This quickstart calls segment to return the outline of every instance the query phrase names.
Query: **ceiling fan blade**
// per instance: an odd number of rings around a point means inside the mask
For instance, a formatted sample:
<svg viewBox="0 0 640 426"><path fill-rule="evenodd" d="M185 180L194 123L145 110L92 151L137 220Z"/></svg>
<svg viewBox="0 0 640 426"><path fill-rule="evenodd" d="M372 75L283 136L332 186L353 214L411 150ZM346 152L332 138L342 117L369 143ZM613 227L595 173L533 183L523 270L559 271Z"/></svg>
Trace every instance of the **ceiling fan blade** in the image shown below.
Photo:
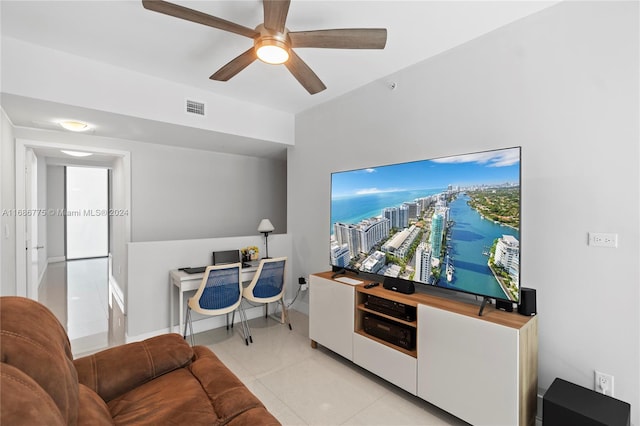
<svg viewBox="0 0 640 426"><path fill-rule="evenodd" d="M270 30L282 33L285 29L285 24L290 3L290 0L263 0L264 20L264 27Z"/></svg>
<svg viewBox="0 0 640 426"><path fill-rule="evenodd" d="M220 81L227 81L234 76L244 69L254 61L257 57L255 53L255 49L252 47L232 60L210 76L210 79Z"/></svg>
<svg viewBox="0 0 640 426"><path fill-rule="evenodd" d="M306 90L312 95L326 89L326 87L323 83L308 65L296 54L291 49L289 60L285 64L285 65L291 73Z"/></svg>
<svg viewBox="0 0 640 426"><path fill-rule="evenodd" d="M353 49L382 49L385 47L387 38L387 30L383 28L375 29L337 29L291 32L288 33L293 48L305 47L322 48Z"/></svg>
<svg viewBox="0 0 640 426"><path fill-rule="evenodd" d="M197 23L237 34L252 38L254 38L260 34L252 29L211 15L168 2L161 0L142 0L143 7L149 10Z"/></svg>

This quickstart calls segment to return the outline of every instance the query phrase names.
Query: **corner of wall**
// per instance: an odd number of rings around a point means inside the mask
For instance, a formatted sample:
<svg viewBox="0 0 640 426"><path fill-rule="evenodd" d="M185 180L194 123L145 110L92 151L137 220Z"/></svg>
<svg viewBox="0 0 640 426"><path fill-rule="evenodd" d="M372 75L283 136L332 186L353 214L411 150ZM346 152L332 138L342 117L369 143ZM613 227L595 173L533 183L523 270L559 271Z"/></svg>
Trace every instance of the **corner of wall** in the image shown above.
<svg viewBox="0 0 640 426"><path fill-rule="evenodd" d="M17 294L16 279L16 254L15 231L15 215L11 214L15 209L15 144L14 127L2 107L0 111L0 165L1 184L0 191L0 208L2 212L0 219L0 295L13 295Z"/></svg>

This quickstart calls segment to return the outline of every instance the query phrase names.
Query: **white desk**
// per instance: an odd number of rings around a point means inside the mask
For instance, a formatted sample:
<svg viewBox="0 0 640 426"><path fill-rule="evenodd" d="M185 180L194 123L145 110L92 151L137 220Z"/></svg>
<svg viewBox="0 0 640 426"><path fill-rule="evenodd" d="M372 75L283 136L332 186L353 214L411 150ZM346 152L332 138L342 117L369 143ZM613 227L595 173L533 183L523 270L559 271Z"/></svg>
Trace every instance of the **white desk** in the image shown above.
<svg viewBox="0 0 640 426"><path fill-rule="evenodd" d="M178 333L183 333L184 329L184 293L188 291L194 291L198 289L202 281L204 273L189 274L180 270L171 270L169 275L170 279L170 325L169 329L172 333L174 326L174 307L174 286L177 287L179 298L179 328ZM244 283L252 280L259 265L259 261L249 261L250 267L246 268L242 268L241 274L241 278Z"/></svg>

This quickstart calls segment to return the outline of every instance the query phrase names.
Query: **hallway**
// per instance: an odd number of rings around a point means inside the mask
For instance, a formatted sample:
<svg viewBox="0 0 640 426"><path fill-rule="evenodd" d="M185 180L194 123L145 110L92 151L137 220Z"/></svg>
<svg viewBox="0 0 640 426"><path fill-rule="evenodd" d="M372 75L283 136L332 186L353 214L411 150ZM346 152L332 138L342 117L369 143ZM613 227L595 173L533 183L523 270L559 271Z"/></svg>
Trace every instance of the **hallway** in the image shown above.
<svg viewBox="0 0 640 426"><path fill-rule="evenodd" d="M107 347L119 344L124 342L124 319L117 304L110 301L110 296L108 274L108 257L74 260L49 264L39 288L38 300L49 308L56 316L65 328L69 337L74 357L88 354Z"/></svg>

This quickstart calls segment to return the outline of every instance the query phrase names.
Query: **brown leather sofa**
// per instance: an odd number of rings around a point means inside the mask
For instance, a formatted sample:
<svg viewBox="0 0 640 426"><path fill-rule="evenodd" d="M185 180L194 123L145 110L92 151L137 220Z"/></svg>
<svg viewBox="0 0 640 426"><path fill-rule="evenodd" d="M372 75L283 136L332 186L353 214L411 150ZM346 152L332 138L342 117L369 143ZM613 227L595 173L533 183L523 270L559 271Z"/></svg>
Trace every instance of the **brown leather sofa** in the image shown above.
<svg viewBox="0 0 640 426"><path fill-rule="evenodd" d="M18 297L0 297L0 425L104 425L137 424L170 425L280 425L263 405L208 348L201 346L190 347L178 334L165 334L145 340L108 349L93 355L73 360L69 340L62 326L46 307L29 299Z"/></svg>

